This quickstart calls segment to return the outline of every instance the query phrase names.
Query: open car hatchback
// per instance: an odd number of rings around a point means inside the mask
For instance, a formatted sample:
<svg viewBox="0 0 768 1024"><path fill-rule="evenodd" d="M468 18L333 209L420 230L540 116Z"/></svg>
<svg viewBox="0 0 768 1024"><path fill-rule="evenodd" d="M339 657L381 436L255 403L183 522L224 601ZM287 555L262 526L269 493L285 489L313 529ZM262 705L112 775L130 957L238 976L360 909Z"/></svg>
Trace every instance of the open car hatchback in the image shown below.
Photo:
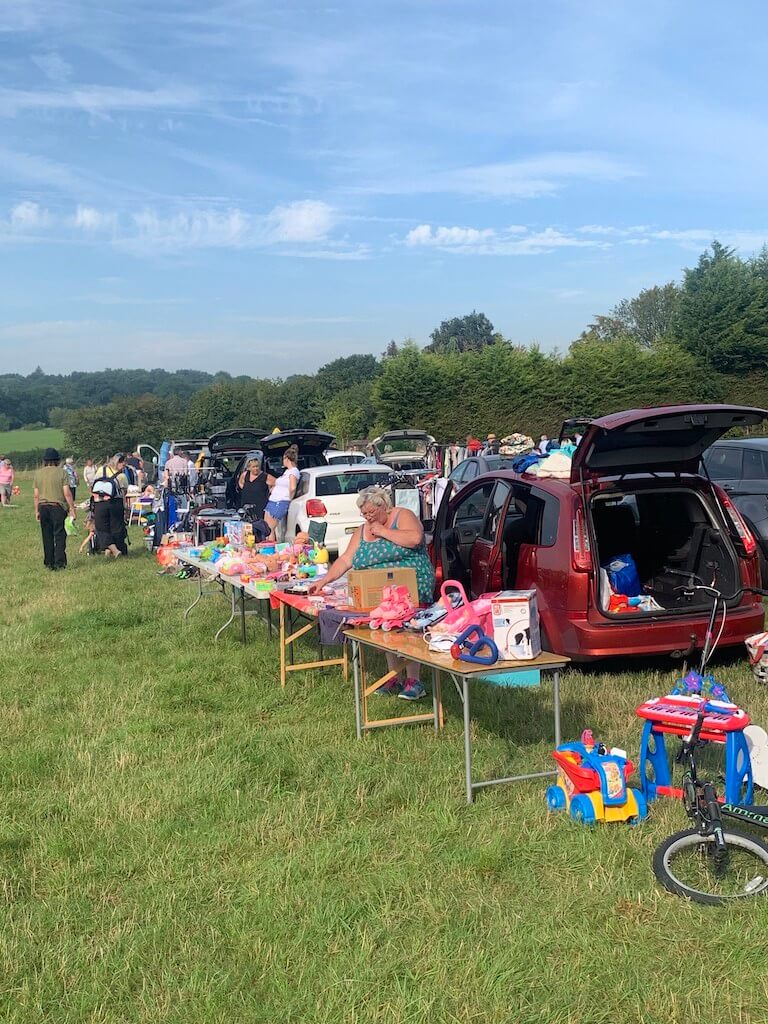
<svg viewBox="0 0 768 1024"><path fill-rule="evenodd" d="M440 506L436 522L433 555L439 577L460 579L475 595L500 589L536 587L543 634L548 648L579 661L612 656L693 652L703 644L711 602L707 595L692 595L685 583L704 582L729 595L743 586L760 584L755 538L726 493L698 472L702 452L731 429L755 427L768 417L766 410L739 406L699 405L628 411L585 422L582 439L573 458L570 479L542 478L501 469L477 478ZM763 628L764 614L760 599L746 594L729 607L720 644L737 644ZM616 609L608 576L611 563L630 555L648 610Z"/></svg>

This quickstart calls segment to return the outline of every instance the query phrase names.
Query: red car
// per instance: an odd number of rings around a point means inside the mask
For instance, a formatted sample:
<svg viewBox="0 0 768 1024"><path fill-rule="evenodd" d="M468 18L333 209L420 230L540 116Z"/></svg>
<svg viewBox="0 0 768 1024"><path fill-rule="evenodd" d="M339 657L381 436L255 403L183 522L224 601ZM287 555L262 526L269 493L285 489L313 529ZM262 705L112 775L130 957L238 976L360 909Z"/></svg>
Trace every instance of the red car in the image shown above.
<svg viewBox="0 0 768 1024"><path fill-rule="evenodd" d="M584 423L582 440L573 458L570 479L540 478L503 469L480 476L441 503L435 524L433 553L438 579L459 579L473 595L504 589L537 587L544 647L580 661L617 656L691 652L702 645L712 601L706 594L688 595L679 587L694 576L730 595L744 585L760 585L756 540L725 492L697 472L703 451L733 427L753 427L768 418L768 411L736 406L697 404L622 412ZM626 553L632 555L645 593L652 595L663 611L616 613L608 610L609 585L603 565ZM740 645L747 636L765 628L761 598L747 594L729 606L720 644Z"/></svg>

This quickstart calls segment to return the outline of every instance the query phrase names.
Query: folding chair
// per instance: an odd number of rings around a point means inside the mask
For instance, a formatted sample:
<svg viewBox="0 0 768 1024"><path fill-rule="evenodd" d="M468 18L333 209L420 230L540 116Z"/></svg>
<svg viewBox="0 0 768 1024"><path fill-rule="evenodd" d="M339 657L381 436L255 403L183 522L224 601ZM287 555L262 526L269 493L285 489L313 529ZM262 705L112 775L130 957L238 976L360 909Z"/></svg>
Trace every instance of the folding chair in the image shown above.
<svg viewBox="0 0 768 1024"><path fill-rule="evenodd" d="M312 543L323 544L327 533L328 523L324 521L322 522L311 520L307 531L309 539Z"/></svg>

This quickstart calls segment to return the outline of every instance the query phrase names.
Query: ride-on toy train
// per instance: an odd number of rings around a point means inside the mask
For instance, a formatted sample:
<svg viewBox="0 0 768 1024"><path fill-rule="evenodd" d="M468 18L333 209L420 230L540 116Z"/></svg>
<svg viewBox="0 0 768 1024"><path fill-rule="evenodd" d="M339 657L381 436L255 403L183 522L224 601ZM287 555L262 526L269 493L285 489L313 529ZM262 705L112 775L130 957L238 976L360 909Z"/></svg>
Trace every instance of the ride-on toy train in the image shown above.
<svg viewBox="0 0 768 1024"><path fill-rule="evenodd" d="M624 756L608 752L603 744L595 744L590 730L586 730L582 735L582 742L561 745L552 754L558 766L558 782L547 789L546 798L549 809L553 811L567 809L572 820L585 824L593 824L598 821L639 823L647 816L647 803L641 792L626 785L634 767L633 763Z"/></svg>

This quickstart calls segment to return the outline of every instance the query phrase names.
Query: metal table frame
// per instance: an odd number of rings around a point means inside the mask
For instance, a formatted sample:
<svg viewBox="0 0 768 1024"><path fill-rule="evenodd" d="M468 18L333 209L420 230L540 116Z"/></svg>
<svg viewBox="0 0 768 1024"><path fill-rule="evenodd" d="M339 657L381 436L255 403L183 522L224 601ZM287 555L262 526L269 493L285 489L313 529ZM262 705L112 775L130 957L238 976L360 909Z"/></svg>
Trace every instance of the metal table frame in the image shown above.
<svg viewBox="0 0 768 1024"><path fill-rule="evenodd" d="M246 606L246 596L258 600L254 594L245 592L246 584L235 578L225 576L217 571L214 563L204 562L180 551L176 557L182 562L199 570L197 578L198 588L198 595L184 613L183 618L186 620L192 610L204 596L210 596L214 591L226 596L229 586L230 608L230 616L215 633L214 641L217 642L226 629L240 616L240 639L244 645L247 641L246 617L250 615L260 616L259 608L249 610ZM270 603L266 600L267 610L266 620L270 639L272 638L272 619Z"/></svg>
<svg viewBox="0 0 768 1024"><path fill-rule="evenodd" d="M406 637L402 634L384 634L363 630L346 630L345 635L352 644L352 659L357 739L372 730L410 724L432 722L436 733L444 726L440 674L445 672L452 680L463 706L463 723L466 801L471 804L477 791L497 785L555 776L555 769L477 781L473 780L473 758L471 728L471 684L473 677L525 672L535 669L552 674L554 731L555 747L561 744L560 672L569 662L568 658L543 652L536 660L515 662L505 661L493 666L480 666L454 661L449 655L430 652L419 636L420 647L412 646L413 636ZM371 721L368 716L368 697L378 688L398 674L390 671L372 683L367 682L364 647L392 653L416 662L431 670L433 683L433 712Z"/></svg>

